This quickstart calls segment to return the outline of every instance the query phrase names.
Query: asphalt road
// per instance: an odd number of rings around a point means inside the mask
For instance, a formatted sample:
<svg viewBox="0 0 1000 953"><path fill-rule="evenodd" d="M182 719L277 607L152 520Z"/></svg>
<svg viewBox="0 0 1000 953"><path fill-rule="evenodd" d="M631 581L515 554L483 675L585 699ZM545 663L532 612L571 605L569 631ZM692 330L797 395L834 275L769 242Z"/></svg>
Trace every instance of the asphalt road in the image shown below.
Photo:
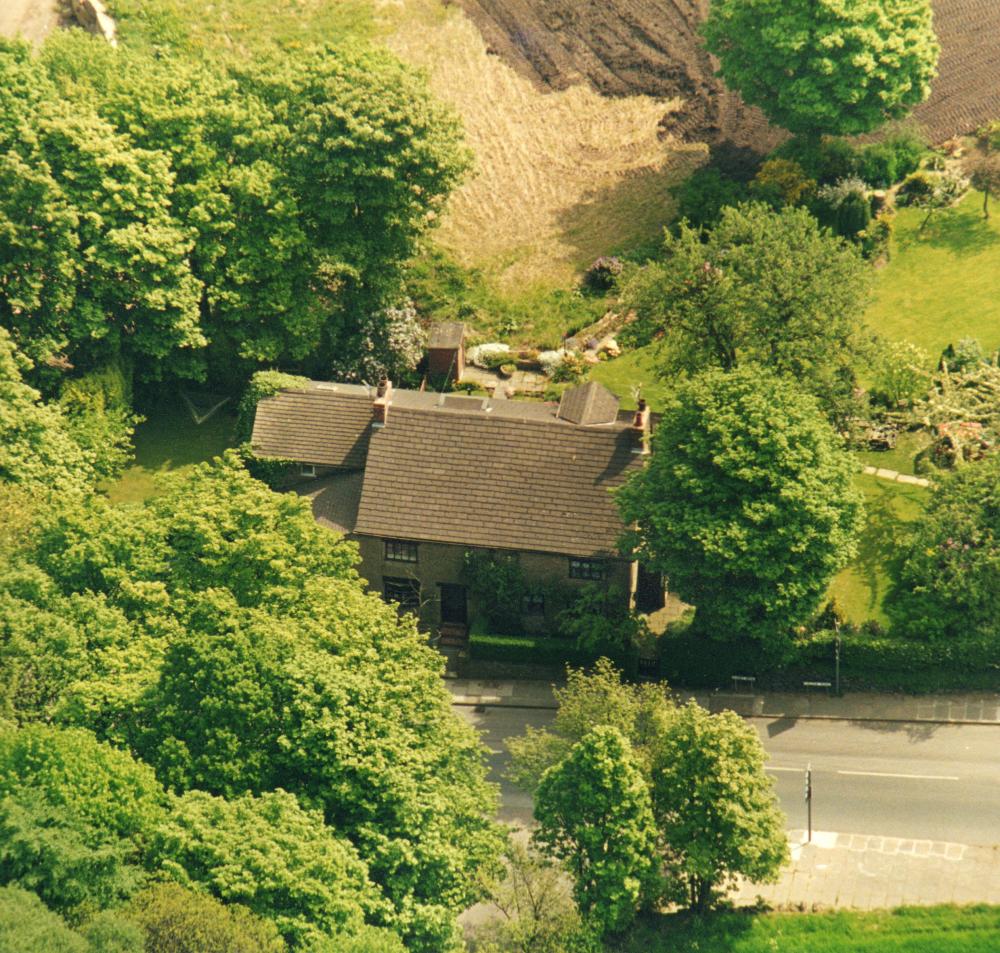
<svg viewBox="0 0 1000 953"><path fill-rule="evenodd" d="M811 762L813 782L813 828L818 830L942 841L971 845L1000 845L1000 728L992 726L907 724L755 719L754 724L769 755L769 765L790 829L805 828L804 769ZM507 759L502 739L523 733L527 725L542 727L552 722L552 711L489 707L484 715L469 707L457 707L458 713L481 731L490 750L494 779L501 782L503 820L524 825L531 821L531 799L500 776Z"/></svg>
<svg viewBox="0 0 1000 953"><path fill-rule="evenodd" d="M57 26L58 22L57 4L56 0L0 0L0 36L15 37L19 36L32 41L41 41L45 35Z"/></svg>

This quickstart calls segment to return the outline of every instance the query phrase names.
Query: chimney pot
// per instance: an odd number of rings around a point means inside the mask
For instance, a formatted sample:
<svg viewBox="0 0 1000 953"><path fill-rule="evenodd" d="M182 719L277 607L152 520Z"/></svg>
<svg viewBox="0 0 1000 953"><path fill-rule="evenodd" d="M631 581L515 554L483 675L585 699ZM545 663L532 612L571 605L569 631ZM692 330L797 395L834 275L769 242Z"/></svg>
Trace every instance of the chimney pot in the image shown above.
<svg viewBox="0 0 1000 953"><path fill-rule="evenodd" d="M385 427L387 423L392 393L392 384L388 379L384 379L379 383L376 393L376 398L373 403L373 415L372 426L377 429Z"/></svg>
<svg viewBox="0 0 1000 953"><path fill-rule="evenodd" d="M649 454L650 412L645 400L641 398L637 401L637 409L633 421L632 430L634 437L633 453L645 455Z"/></svg>

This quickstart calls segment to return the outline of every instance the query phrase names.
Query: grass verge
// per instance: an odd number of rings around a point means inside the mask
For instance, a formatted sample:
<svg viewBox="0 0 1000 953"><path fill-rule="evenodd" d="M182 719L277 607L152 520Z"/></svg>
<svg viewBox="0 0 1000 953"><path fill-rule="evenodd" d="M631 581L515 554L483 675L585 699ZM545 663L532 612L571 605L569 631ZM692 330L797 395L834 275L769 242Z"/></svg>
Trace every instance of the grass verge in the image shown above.
<svg viewBox="0 0 1000 953"><path fill-rule="evenodd" d="M763 914L743 913L721 914L702 918L667 916L641 924L625 940L606 944L607 953L982 953L1000 949L1000 907L976 906L942 906L869 912L840 912L824 914Z"/></svg>

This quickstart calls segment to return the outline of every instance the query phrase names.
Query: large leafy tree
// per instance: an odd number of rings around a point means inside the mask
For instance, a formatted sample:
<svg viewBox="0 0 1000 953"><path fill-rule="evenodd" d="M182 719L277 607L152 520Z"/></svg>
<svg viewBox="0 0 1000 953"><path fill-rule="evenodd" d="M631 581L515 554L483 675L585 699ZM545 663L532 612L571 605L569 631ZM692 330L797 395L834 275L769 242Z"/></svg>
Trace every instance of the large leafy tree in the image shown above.
<svg viewBox="0 0 1000 953"><path fill-rule="evenodd" d="M623 683L620 673L609 660L600 658L592 670L567 669L566 685L554 689L557 711L552 725L546 728L528 727L524 736L507 739L505 743L511 755L510 778L522 788L534 793L545 772L563 760L574 746L596 727L609 726L619 731L630 743L633 754L645 772L651 767L656 740L673 715L675 706L665 685Z"/></svg>
<svg viewBox="0 0 1000 953"><path fill-rule="evenodd" d="M713 715L693 702L678 709L657 742L656 759L652 769L652 797L658 830L668 845L668 869L684 888L689 906L703 911L741 875L754 883L775 882L788 854L784 815L779 810L772 782L764 771L765 753L754 728L731 711Z"/></svg>
<svg viewBox="0 0 1000 953"><path fill-rule="evenodd" d="M141 928L144 953L286 953L287 947L273 924L257 917L238 904L224 905L212 896L172 883L161 883L153 886L136 897L127 910L127 916Z"/></svg>
<svg viewBox="0 0 1000 953"><path fill-rule="evenodd" d="M441 661L409 619L402 619L377 596L365 592L355 570L356 548L317 526L306 504L296 498L271 493L232 458L199 468L143 507L121 510L95 498L50 518L38 533L30 556L37 567L6 583L21 609L33 602L56 613L64 600L88 599L105 608L107 625L80 634L75 644L86 646L78 679L24 650L35 669L65 689L51 709L57 718L86 726L149 759L163 782L179 793L198 788L221 797L285 789L353 844L385 900L385 914L373 912L420 950L443 950L453 937L455 915L478 897L477 872L498 855L502 839L490 819L495 793L486 781L482 749L474 733L453 716L440 678Z"/></svg>
<svg viewBox="0 0 1000 953"><path fill-rule="evenodd" d="M45 63L59 91L92 109L139 147L166 158L174 215L194 236L190 267L201 285L199 328L210 342L206 355L215 378L244 374L259 364L294 363L318 369L343 362L344 354L355 352L354 334L359 322L390 320L380 308L400 302L402 265L467 164L456 119L431 99L423 79L384 50L317 48L289 57L262 57L246 64L177 58L161 61L142 52L110 49L87 38L62 36L46 44Z"/></svg>
<svg viewBox="0 0 1000 953"><path fill-rule="evenodd" d="M938 477L925 513L916 524L900 559L892 565L893 587L886 606L895 627L917 639L982 639L1000 642L1000 455L994 454L979 462L969 464L952 474Z"/></svg>
<svg viewBox="0 0 1000 953"><path fill-rule="evenodd" d="M36 891L53 909L78 915L107 907L136 890L142 881L141 861L153 831L165 816L165 793L148 766L138 763L129 754L97 741L89 731L32 725L19 729L6 728L0 731L0 880Z"/></svg>
<svg viewBox="0 0 1000 953"><path fill-rule="evenodd" d="M304 811L294 796L282 791L269 792L258 798L246 796L228 801L196 790L175 800L170 818L157 830L152 849L152 860L184 882L206 888L228 903L237 903L274 923L293 947L303 947L333 934L354 933L363 927L366 914L375 914L383 902L367 876L367 870L352 847L324 824L321 814Z"/></svg>
<svg viewBox="0 0 1000 953"><path fill-rule="evenodd" d="M63 495L80 495L95 478L92 460L71 437L66 419L59 407L43 403L39 392L24 382L23 374L31 365L14 345L8 333L0 327L0 485L13 484L28 492L29 497L25 502L30 506L30 495L43 495L50 491Z"/></svg>
<svg viewBox="0 0 1000 953"><path fill-rule="evenodd" d="M70 355L72 360L93 364L123 351L142 358L152 375L159 373L165 360L205 343L198 326L199 286L187 263L192 246L188 230L172 216L170 197L174 178L165 154L139 147L82 104L66 102L26 46L0 44L0 85L8 88L0 100L0 181L9 186L0 192L0 320L32 359Z"/></svg>
<svg viewBox="0 0 1000 953"><path fill-rule="evenodd" d="M564 862L574 881L574 897L584 918L602 932L619 932L631 924L639 908L657 898L661 886L659 873L660 861L649 790L625 737L612 726L597 726L570 750L566 758L544 773L535 795L535 817L539 825L533 836L534 842Z"/></svg>
<svg viewBox="0 0 1000 953"><path fill-rule="evenodd" d="M709 51L719 57L721 74L729 88L739 91L746 103L759 106L771 121L795 133L852 135L868 132L888 120L899 118L928 97L940 50L933 30L931 0L713 0L703 31Z"/></svg>
<svg viewBox="0 0 1000 953"><path fill-rule="evenodd" d="M753 361L794 377L834 409L850 395L854 383L853 366L867 350L862 317L869 297L870 271L857 249L820 227L807 209L787 207L777 211L760 203L723 208L718 224L707 234L684 223L666 235L662 259L640 268L623 291L626 302L638 313L635 332L644 340L658 340L662 374L672 378L679 372L696 372L709 366L730 369Z"/></svg>
<svg viewBox="0 0 1000 953"><path fill-rule="evenodd" d="M631 541L643 562L665 573L677 595L697 608L694 625L702 632L725 639L756 638L780 648L783 636L814 613L833 575L852 558L862 513L861 497L851 484L856 465L820 412L816 401L799 390L794 381L758 367L746 366L729 372L718 369L704 372L678 387L656 430L650 462L624 485L617 497L624 522L638 527Z"/></svg>

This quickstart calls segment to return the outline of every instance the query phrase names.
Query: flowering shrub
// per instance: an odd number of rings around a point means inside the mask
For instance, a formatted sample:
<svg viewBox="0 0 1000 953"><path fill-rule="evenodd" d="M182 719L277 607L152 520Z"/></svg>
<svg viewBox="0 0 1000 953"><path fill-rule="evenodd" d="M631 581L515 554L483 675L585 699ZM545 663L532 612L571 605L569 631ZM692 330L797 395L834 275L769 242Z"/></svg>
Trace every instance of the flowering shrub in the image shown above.
<svg viewBox="0 0 1000 953"><path fill-rule="evenodd" d="M333 367L334 374L344 379L374 383L384 377L398 381L405 373L415 369L423 354L426 337L412 302L406 300L397 307L388 307L376 312L362 322L357 335L352 337L352 346Z"/></svg>
<svg viewBox="0 0 1000 953"><path fill-rule="evenodd" d="M509 361L510 349L509 345L501 343L487 343L469 348L466 354L467 362L477 367L484 368L493 368Z"/></svg>
<svg viewBox="0 0 1000 953"><path fill-rule="evenodd" d="M539 364L546 375L551 377L569 354L569 351L565 349L558 349L539 352L537 359Z"/></svg>

